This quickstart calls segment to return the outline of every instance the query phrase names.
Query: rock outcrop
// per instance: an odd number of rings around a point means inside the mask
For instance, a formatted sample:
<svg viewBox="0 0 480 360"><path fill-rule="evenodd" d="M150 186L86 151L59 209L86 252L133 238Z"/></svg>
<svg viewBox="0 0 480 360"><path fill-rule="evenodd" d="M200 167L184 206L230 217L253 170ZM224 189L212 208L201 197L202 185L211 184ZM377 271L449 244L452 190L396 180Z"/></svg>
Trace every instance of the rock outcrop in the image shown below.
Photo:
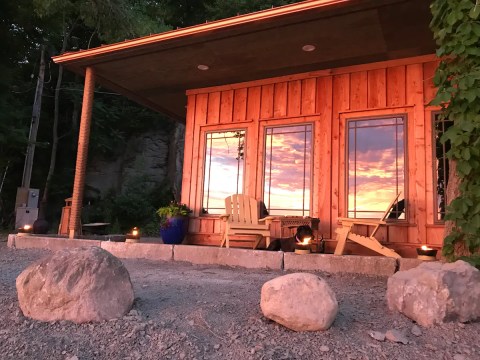
<svg viewBox="0 0 480 360"><path fill-rule="evenodd" d="M326 282L326 281L313 274L303 273L295 273L276 278L267 282L262 286L261 295L261 309L265 317L275 321L288 328L297 331L313 331L326 330L331 326L334 321L338 311L338 303L334 293Z"/></svg>
<svg viewBox="0 0 480 360"><path fill-rule="evenodd" d="M480 318L480 271L464 261L455 261L457 262L444 264L439 262L424 263L415 268L405 271L399 271L388 279L387 292L388 309L398 311L425 327L449 321L466 322Z"/></svg>
<svg viewBox="0 0 480 360"><path fill-rule="evenodd" d="M16 284L20 308L25 316L42 321L68 320L78 323L106 320L123 316L131 309L134 298L133 289L128 272L120 260L101 248L95 247L87 247L59 251L27 267L16 279Z"/></svg>

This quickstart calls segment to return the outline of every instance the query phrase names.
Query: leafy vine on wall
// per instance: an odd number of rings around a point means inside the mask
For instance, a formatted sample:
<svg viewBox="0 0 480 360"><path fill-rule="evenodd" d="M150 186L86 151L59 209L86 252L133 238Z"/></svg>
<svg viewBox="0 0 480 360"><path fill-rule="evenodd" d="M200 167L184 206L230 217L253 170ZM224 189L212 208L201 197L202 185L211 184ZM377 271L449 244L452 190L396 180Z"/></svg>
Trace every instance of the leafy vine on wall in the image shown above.
<svg viewBox="0 0 480 360"><path fill-rule="evenodd" d="M431 4L432 20L430 25L437 43L437 56L442 59L435 74L434 83L438 90L437 94L431 105L441 105L443 118L453 120L453 124L442 137L442 142L449 142L451 147L447 154L458 180L455 191L446 190L455 195L447 209L446 220L451 221L451 226L447 226L448 231L444 240L443 255L450 260L454 260L463 255L467 255L467 260L476 263L480 258L478 254L480 247L480 0L433 0Z"/></svg>

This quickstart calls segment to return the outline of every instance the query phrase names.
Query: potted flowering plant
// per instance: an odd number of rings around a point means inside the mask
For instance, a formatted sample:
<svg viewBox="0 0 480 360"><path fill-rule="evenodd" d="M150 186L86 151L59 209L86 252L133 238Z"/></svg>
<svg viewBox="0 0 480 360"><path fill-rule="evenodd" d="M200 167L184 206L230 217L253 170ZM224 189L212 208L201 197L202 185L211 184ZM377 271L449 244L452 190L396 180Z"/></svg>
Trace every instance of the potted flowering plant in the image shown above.
<svg viewBox="0 0 480 360"><path fill-rule="evenodd" d="M156 212L160 219L160 234L164 243L167 244L180 244L183 240L188 230L188 222L189 218L188 216L192 211L187 205L172 201L169 205L159 208Z"/></svg>

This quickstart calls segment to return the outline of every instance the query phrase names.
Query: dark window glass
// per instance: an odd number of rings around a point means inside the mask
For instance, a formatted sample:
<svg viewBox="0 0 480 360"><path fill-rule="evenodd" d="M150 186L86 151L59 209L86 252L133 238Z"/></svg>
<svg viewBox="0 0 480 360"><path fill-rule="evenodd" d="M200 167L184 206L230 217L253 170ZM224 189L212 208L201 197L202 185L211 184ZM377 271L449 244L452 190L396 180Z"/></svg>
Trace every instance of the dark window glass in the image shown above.
<svg viewBox="0 0 480 360"><path fill-rule="evenodd" d="M244 130L236 131L212 132L206 134L206 146L203 195L203 207L202 212L205 214L223 214L225 211L225 198L234 194L243 193L245 133Z"/></svg>
<svg viewBox="0 0 480 360"><path fill-rule="evenodd" d="M435 156L435 162L434 166L435 176L434 176L436 191L436 196L435 200L436 206L436 216L435 220L440 222L444 220L446 211L447 200L446 195L449 173L449 163L446 154L450 149L450 141L443 143L440 140L445 131L453 124L453 121L440 118L442 117L437 113L433 115L434 134Z"/></svg>
<svg viewBox="0 0 480 360"><path fill-rule="evenodd" d="M347 190L348 194L347 201L347 215L351 218L378 218L382 216L388 206L398 193L402 192L397 205L393 208L394 213L390 213L389 218L405 219L405 202L404 198L405 188L405 119L401 117L390 117L385 118L354 120L347 121Z"/></svg>
<svg viewBox="0 0 480 360"><path fill-rule="evenodd" d="M270 127L266 129L265 145L264 192L264 203L269 215L283 215L306 216L310 214L312 143L312 124L280 127Z"/></svg>

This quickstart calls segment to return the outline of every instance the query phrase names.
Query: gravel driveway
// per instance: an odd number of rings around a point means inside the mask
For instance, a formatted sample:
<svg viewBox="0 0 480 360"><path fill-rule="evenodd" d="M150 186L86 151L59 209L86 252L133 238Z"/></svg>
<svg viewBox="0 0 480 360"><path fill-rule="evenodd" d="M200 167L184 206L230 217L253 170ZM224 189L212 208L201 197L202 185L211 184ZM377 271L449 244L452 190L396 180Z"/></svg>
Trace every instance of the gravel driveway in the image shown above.
<svg viewBox="0 0 480 360"><path fill-rule="evenodd" d="M19 310L14 280L26 266L50 252L42 250L24 250L8 249L5 242L0 242L0 359L210 359L456 359L480 360L480 322L464 324L449 324L422 330L418 337L411 332L414 323L403 315L390 313L386 305L385 296L387 278L379 277L318 273L321 277L325 278L336 294L340 310L332 327L326 332L296 333L262 317L259 305L261 285L267 280L286 274L282 271L237 269L214 266L201 266L178 262L155 262L143 260L122 260L130 273L136 296L133 311L121 319L99 323L78 325L68 322L43 323L25 318ZM389 341L379 342L368 334L373 331L385 332L392 329L404 332L410 342L406 345Z"/></svg>

